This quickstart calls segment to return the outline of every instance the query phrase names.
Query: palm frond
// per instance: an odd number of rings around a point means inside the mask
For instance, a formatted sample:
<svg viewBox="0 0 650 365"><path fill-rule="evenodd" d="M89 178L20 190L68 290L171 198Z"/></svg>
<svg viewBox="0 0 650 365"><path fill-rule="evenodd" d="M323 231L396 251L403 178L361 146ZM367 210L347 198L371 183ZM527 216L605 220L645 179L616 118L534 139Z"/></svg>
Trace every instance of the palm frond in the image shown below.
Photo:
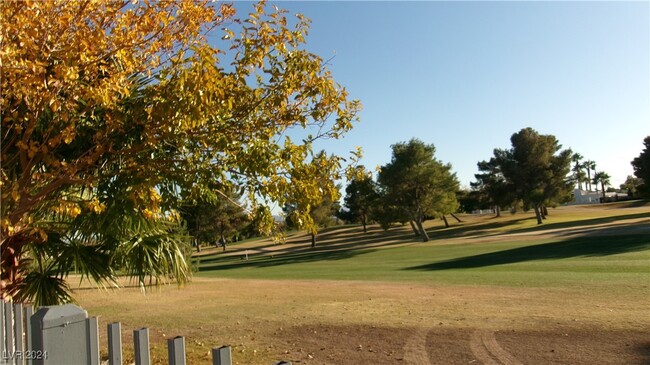
<svg viewBox="0 0 650 365"><path fill-rule="evenodd" d="M56 260L50 259L44 260L40 259L37 265L34 265L26 276L24 281L22 282L21 289L17 294L15 299L19 302L31 302L35 307L54 305L75 302L70 294L70 288L65 279L58 274L57 265Z"/></svg>

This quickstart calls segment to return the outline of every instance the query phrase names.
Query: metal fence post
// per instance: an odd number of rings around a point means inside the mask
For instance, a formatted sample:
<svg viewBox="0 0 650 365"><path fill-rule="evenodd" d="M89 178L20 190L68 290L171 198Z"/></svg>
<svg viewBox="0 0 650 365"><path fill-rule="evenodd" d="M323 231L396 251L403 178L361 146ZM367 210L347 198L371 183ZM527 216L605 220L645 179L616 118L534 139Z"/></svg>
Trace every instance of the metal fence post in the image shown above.
<svg viewBox="0 0 650 365"><path fill-rule="evenodd" d="M5 354L5 329L4 308L4 301L1 301L0 310L0 364L6 363L5 362L4 356Z"/></svg>
<svg viewBox="0 0 650 365"><path fill-rule="evenodd" d="M184 337L179 336L172 339L168 339L168 355L169 365L186 365L185 352L185 344Z"/></svg>
<svg viewBox="0 0 650 365"><path fill-rule="evenodd" d="M33 306L29 304L24 306L25 316L25 351L32 351L32 337L31 322L31 318L33 314ZM26 359L26 365L32 365L32 361L31 356Z"/></svg>
<svg viewBox="0 0 650 365"><path fill-rule="evenodd" d="M24 364L24 357L23 332L23 308L22 304L18 303L14 303L13 307L14 313L14 327L15 357L15 363L19 365Z"/></svg>
<svg viewBox="0 0 650 365"><path fill-rule="evenodd" d="M87 330L87 345L88 357L89 365L100 365L99 346L99 342L98 321L97 317L92 317L87 319L86 318Z"/></svg>
<svg viewBox="0 0 650 365"><path fill-rule="evenodd" d="M9 302L4 302L4 320L5 342L5 347L2 356L3 360L8 364L14 364L15 355L14 344L13 319L13 305L11 301L7 301Z"/></svg>
<svg viewBox="0 0 650 365"><path fill-rule="evenodd" d="M0 363L4 363L5 345L5 336L4 305L4 301L1 301L2 305L0 305Z"/></svg>
<svg viewBox="0 0 650 365"><path fill-rule="evenodd" d="M149 333L147 328L141 328L143 329L134 330L133 335L134 342L135 360L135 365L150 365L149 337Z"/></svg>
<svg viewBox="0 0 650 365"><path fill-rule="evenodd" d="M232 365L231 346L223 346L219 348L213 348L212 353L213 365Z"/></svg>
<svg viewBox="0 0 650 365"><path fill-rule="evenodd" d="M108 336L108 357L109 365L122 365L122 350L121 327L121 323L118 322L114 323L108 324L107 328Z"/></svg>

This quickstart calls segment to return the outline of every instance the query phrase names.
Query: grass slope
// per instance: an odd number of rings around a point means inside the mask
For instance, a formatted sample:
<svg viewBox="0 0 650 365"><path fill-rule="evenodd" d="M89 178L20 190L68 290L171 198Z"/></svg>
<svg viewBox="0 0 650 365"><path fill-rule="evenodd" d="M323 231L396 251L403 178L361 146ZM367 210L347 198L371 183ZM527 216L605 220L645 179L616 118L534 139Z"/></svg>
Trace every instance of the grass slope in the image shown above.
<svg viewBox="0 0 650 365"><path fill-rule="evenodd" d="M376 228L364 235L358 227L335 229L322 233L317 247L313 249L296 237L284 245L273 246L263 241L258 242L265 250L257 250L255 246L241 248L228 254L218 253L197 257L199 270L196 276L233 278L359 280L400 281L457 285L493 285L534 287L561 286L579 287L592 286L607 291L621 289L622 284L631 291L647 286L650 272L650 233L642 229L650 220L650 214L646 205L634 206L617 204L600 207L568 207L552 210L546 223L538 227L529 215L518 214L501 217L463 217L465 221L445 230L438 222L429 222L431 242L423 243L412 237L406 227L397 227L386 233ZM242 260L247 250L249 261Z"/></svg>

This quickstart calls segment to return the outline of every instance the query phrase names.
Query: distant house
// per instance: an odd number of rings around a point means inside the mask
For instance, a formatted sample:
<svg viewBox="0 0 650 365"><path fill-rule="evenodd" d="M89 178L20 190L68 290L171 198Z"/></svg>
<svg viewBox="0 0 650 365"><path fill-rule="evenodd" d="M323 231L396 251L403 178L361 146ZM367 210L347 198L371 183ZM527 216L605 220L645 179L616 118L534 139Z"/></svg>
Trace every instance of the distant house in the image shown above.
<svg viewBox="0 0 650 365"><path fill-rule="evenodd" d="M600 199L602 198L602 194L599 192L580 190L582 189L575 189L573 193L574 197L574 201L568 204L591 204L600 203Z"/></svg>
<svg viewBox="0 0 650 365"><path fill-rule="evenodd" d="M612 202L624 200L629 200L630 198L627 193L615 192L606 192L606 197L605 202Z"/></svg>
<svg viewBox="0 0 650 365"><path fill-rule="evenodd" d="M604 199L601 191L587 191L579 189L575 189L573 194L574 198L573 202L568 203L577 205L582 204L594 204L604 202L611 202L628 199L628 195L624 193L612 192L606 192L605 194L606 198Z"/></svg>

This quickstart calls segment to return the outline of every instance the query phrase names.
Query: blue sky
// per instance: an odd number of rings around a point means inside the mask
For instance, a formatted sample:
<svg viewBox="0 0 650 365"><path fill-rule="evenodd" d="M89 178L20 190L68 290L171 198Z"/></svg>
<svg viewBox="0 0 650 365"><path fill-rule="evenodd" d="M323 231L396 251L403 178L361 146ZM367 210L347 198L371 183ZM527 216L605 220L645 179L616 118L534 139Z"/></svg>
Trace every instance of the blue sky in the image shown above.
<svg viewBox="0 0 650 365"><path fill-rule="evenodd" d="M315 146L344 156L357 145L364 149L363 165L373 168L391 161L391 144L416 137L437 147L437 158L452 165L462 185L467 186L473 180L477 161L491 158L493 148L509 148L509 137L522 128L531 127L543 134L554 134L562 145L597 163L597 170L609 173L616 188L633 172L630 161L642 151L642 139L650 133L650 2L321 2L298 2L270 2L293 13L300 12L313 20L305 48L327 59L334 56L330 68L336 81L347 88L351 96L362 101L361 122L341 140L324 142ZM248 3L237 3L237 9L248 12Z"/></svg>

